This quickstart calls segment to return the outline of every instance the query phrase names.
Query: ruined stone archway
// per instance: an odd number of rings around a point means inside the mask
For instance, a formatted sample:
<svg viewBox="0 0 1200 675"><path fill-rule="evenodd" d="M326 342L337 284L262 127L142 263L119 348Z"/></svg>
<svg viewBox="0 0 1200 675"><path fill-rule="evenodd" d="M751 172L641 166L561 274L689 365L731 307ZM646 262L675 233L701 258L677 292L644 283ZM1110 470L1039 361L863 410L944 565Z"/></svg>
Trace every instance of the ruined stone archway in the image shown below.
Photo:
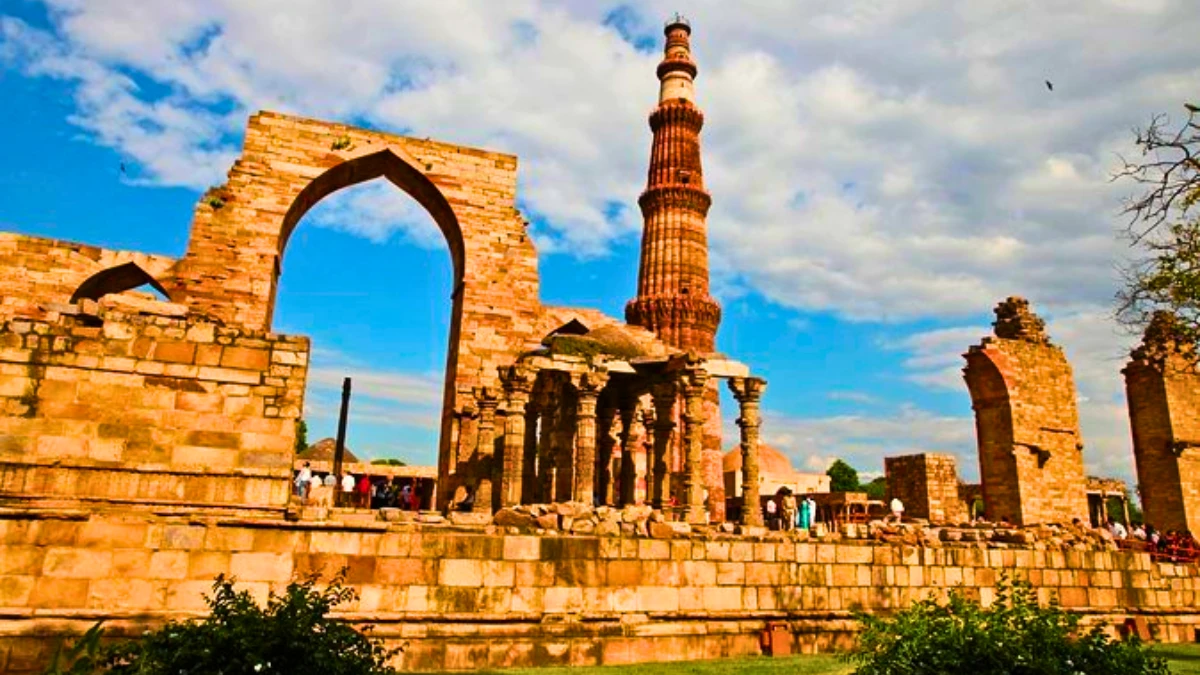
<svg viewBox="0 0 1200 675"><path fill-rule="evenodd" d="M270 330L281 257L293 228L313 205L336 190L383 176L420 202L443 231L452 258L455 278L439 458L444 472L447 468L448 449L456 434L455 419L477 386L499 386L498 369L527 348L531 329L540 314L536 252L516 205L516 157L503 154L261 111L249 120L242 155L230 171L226 183L209 190L197 206L187 253L174 270L169 294L198 314L240 329Z"/></svg>
<svg viewBox="0 0 1200 675"><path fill-rule="evenodd" d="M80 284L71 296L70 302L75 303L82 299L97 300L105 295L119 293L137 288L144 285L148 285L169 299L169 295L166 289L153 277L134 262L126 263L105 269L89 277Z"/></svg>

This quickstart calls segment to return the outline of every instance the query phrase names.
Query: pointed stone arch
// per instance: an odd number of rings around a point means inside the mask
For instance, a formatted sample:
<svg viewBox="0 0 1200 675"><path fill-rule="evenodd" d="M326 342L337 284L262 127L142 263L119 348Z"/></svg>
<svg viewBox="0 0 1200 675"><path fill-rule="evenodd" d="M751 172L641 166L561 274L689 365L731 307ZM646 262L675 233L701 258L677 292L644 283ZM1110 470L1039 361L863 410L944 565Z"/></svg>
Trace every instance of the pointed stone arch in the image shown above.
<svg viewBox="0 0 1200 675"><path fill-rule="evenodd" d="M106 295L124 292L146 285L150 286L169 300L170 296L166 288L147 272L134 262L126 263L107 268L90 276L78 286L70 298L70 302L75 303L83 299L97 300Z"/></svg>
<svg viewBox="0 0 1200 675"><path fill-rule="evenodd" d="M338 190L382 176L409 194L428 211L445 236L454 269L454 286L439 453L439 475L443 489L449 488L450 450L476 387L500 387L498 369L527 349L541 314L536 251L516 204L516 158L510 155L263 111L250 118L242 152L223 185L210 189L197 204L187 252L175 267L169 285L170 295L196 315L251 332L270 331L281 261L289 237L306 212L321 199Z"/></svg>

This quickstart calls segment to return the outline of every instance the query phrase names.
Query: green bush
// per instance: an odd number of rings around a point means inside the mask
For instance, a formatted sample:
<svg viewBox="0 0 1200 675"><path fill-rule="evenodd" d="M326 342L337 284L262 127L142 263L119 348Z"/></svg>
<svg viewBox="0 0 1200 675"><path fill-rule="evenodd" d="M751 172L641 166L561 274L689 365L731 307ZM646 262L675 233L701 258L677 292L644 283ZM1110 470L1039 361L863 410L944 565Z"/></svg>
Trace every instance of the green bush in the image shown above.
<svg viewBox="0 0 1200 675"><path fill-rule="evenodd" d="M1041 608L1029 583L1001 578L995 602L988 609L954 589L944 606L931 599L920 601L889 619L859 614L864 627L856 647L846 658L857 665L856 675L1138 675L1167 675L1166 661L1151 655L1134 637L1120 642L1111 640L1097 627L1085 631L1079 626L1080 616L1063 611L1056 603Z"/></svg>
<svg viewBox="0 0 1200 675"><path fill-rule="evenodd" d="M271 593L265 607L261 607L247 590L237 591L233 581L222 576L215 581L212 595L204 597L211 613L203 619L171 623L136 640L118 642L96 649L100 631L98 625L65 654L68 667L61 664L63 660L58 654L47 673L134 675L162 675L183 673L241 675L393 675L396 671L386 664L399 650L385 649L380 642L347 623L327 617L331 609L356 597L355 591L344 586L344 577L341 573L322 589L316 588L316 576L291 583L282 594Z"/></svg>

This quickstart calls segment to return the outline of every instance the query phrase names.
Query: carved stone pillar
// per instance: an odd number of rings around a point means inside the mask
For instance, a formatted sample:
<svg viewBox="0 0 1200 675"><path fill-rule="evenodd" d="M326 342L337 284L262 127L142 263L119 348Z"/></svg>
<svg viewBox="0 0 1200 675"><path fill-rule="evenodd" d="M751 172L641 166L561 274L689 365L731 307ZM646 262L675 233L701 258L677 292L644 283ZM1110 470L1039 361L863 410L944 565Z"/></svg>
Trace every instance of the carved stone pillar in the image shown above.
<svg viewBox="0 0 1200 675"><path fill-rule="evenodd" d="M534 371L520 365L502 369L501 373L506 399L500 502L502 507L511 507L521 503L524 477L524 467L526 432L525 409L532 391Z"/></svg>
<svg viewBox="0 0 1200 675"><path fill-rule="evenodd" d="M540 419L539 438L537 446L538 457L535 502L546 503L554 501L555 457L554 436L559 417L558 409L553 392L548 390L540 392L537 403L540 413Z"/></svg>
<svg viewBox="0 0 1200 675"><path fill-rule="evenodd" d="M554 499L558 502L567 502L573 500L575 480L575 467L577 463L575 456L576 418L577 399L571 387L563 386L562 394L560 398L558 419L553 437L553 444L555 455Z"/></svg>
<svg viewBox="0 0 1200 675"><path fill-rule="evenodd" d="M597 493L602 504L609 505L614 504L614 485L613 460L616 444L616 440L612 434L613 423L616 416L615 411L611 406L604 406L598 409L597 426L597 472L596 481Z"/></svg>
<svg viewBox="0 0 1200 675"><path fill-rule="evenodd" d="M535 503L538 499L539 488L538 483L538 422L540 414L540 408L530 404L527 408L525 419L524 459L521 485L522 503Z"/></svg>
<svg viewBox="0 0 1200 675"><path fill-rule="evenodd" d="M479 413L476 450L473 459L475 466L476 486L472 511L478 513L491 513L493 508L493 484L495 472L495 414L500 401L496 391L490 387L480 387L475 390L475 398Z"/></svg>
<svg viewBox="0 0 1200 675"><path fill-rule="evenodd" d="M618 503L623 506L634 504L636 500L636 485L637 477L636 460L632 435L633 427L637 416L638 404L637 398L631 395L625 395L620 402L620 414L621 428L620 437L621 455L619 487L620 491Z"/></svg>
<svg viewBox="0 0 1200 675"><path fill-rule="evenodd" d="M740 407L740 413L737 422L740 429L740 435L742 462L742 512L741 521L743 525L761 527L763 523L759 492L759 452L760 402L762 393L766 386L764 379L751 377L747 378L737 377L729 380L729 386Z"/></svg>
<svg viewBox="0 0 1200 675"><path fill-rule="evenodd" d="M576 452L574 464L575 474L573 500L590 505L595 504L596 431L596 405L600 392L607 380L607 373L599 372L588 372L581 375L576 386L577 393L576 420Z"/></svg>
<svg viewBox="0 0 1200 675"><path fill-rule="evenodd" d="M707 372L699 368L685 371L681 379L681 388L684 399L683 421L684 425L685 469L684 487L687 510L686 519L690 524L703 524L707 522L707 511L704 501L703 453L704 397L708 376Z"/></svg>
<svg viewBox="0 0 1200 675"><path fill-rule="evenodd" d="M654 410L654 424L653 457L648 463L652 465L653 475L649 492L651 502L655 508L663 508L669 500L670 480L667 461L667 456L674 429L673 411L677 393L676 383L667 381L654 384L652 391Z"/></svg>

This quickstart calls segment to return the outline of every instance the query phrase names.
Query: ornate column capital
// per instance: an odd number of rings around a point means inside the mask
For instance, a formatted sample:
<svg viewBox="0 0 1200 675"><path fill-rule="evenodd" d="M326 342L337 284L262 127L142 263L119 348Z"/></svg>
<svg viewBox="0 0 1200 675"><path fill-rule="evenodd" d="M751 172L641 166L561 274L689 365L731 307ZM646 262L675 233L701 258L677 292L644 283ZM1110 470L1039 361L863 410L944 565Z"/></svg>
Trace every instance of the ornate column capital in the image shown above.
<svg viewBox="0 0 1200 675"><path fill-rule="evenodd" d="M763 392L767 384L765 379L757 377L736 377L728 379L728 387L738 402L752 402L760 400Z"/></svg>

